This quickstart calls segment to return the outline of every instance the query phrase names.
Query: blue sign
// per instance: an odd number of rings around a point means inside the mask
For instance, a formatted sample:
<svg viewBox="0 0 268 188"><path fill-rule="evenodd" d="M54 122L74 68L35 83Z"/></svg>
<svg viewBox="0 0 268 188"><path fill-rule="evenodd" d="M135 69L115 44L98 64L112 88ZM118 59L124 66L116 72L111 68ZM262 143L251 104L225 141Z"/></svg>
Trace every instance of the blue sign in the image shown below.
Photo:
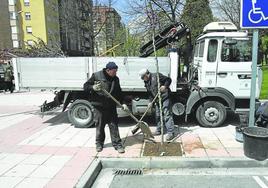
<svg viewBox="0 0 268 188"><path fill-rule="evenodd" d="M240 19L241 27L244 28L268 28L268 0L241 0L241 21Z"/></svg>

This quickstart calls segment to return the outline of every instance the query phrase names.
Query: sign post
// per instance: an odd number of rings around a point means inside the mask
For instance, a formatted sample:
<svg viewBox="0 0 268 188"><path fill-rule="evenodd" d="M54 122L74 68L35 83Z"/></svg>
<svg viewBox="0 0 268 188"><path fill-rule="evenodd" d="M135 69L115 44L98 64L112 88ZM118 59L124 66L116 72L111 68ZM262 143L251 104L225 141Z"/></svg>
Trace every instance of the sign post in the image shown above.
<svg viewBox="0 0 268 188"><path fill-rule="evenodd" d="M240 20L241 28L252 29L253 29L253 33L252 60L252 69L251 80L250 101L250 111L249 122L249 126L254 126L255 118L255 111L256 89L257 68L258 54L258 33L259 35L258 29L263 28L268 28L268 5L267 7L268 0L241 0L241 18Z"/></svg>
<svg viewBox="0 0 268 188"><path fill-rule="evenodd" d="M250 99L250 111L249 122L249 126L254 126L255 118L255 107L256 89L256 84L257 70L258 52L258 33L259 35L258 29L254 29L253 34L253 40L252 57L252 65L251 82Z"/></svg>

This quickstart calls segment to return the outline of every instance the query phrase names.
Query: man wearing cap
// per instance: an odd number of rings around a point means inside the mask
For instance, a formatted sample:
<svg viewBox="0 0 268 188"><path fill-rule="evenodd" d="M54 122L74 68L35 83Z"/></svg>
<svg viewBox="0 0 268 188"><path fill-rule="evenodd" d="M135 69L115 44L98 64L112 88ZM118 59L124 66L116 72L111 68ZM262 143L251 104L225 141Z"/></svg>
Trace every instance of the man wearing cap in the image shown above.
<svg viewBox="0 0 268 188"><path fill-rule="evenodd" d="M102 152L105 139L105 125L108 124L110 131L111 139L113 147L120 153L125 153L119 133L118 124L118 117L116 109L116 103L110 98L104 94L100 89L103 88L113 95L116 99L122 103L122 94L119 79L116 75L118 67L114 62L109 62L103 70L93 73L91 77L84 85L84 89L89 95L89 99L92 104L95 108L94 118L96 126L96 148L97 152ZM124 111L128 107L123 103Z"/></svg>
<svg viewBox="0 0 268 188"><path fill-rule="evenodd" d="M163 75L164 74L159 73L160 87L162 102L163 122L167 132L166 140L169 141L173 139L175 135L174 134L174 123L172 115L171 107L170 94L171 92L169 87L171 83L171 78L168 77ZM157 95L158 91L157 73L150 73L148 69L143 69L139 71L139 75L142 80L143 80L151 101ZM156 107L156 112L155 117L156 115L157 128L155 134L156 135L160 135L161 133L160 109L158 99L156 102L155 109ZM154 105L150 103L149 105Z"/></svg>

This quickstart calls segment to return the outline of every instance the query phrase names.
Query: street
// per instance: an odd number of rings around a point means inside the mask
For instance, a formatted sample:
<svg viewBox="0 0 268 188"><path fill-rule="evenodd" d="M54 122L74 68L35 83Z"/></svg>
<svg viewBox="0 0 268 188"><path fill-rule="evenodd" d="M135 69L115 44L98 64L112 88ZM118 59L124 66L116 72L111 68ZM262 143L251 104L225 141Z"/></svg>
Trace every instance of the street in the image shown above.
<svg viewBox="0 0 268 188"><path fill-rule="evenodd" d="M108 126L106 128L106 138L103 152L97 153L95 149L95 128L82 129L76 128L69 123L66 113L61 113L59 109L49 113L43 117L40 115L39 106L46 100L52 100L54 96L53 91L25 91L18 93L0 93L0 171L0 187L50 187L73 187L91 163L96 158L138 158L143 157L143 148L144 144L142 134L132 135L130 131L135 122L129 118L120 118L119 127L120 134L123 141L126 152L125 154L118 154L111 145L110 136ZM176 120L177 130L177 142L181 143L183 151L183 158L214 158L221 157L229 159L238 158L247 159L243 153L243 144L235 140L235 125L238 124L238 118L230 113L229 118L223 127L209 129L198 126L195 121L191 120L190 123L185 123L181 120ZM206 187L204 183L208 183L216 187L215 184L224 180L229 180L225 187L236 187L231 185L239 182L247 187L259 187L251 176L260 176L263 182L266 182L262 177L268 174L253 174L249 176L230 176L226 177L221 175L215 176L208 175L202 176L195 176L196 181L191 181L192 185L196 182L200 182L199 187ZM185 188L187 188L186 179L191 176L184 177L180 176L166 176L161 180L170 182L173 186L177 181ZM158 181L151 181L158 176L145 175L141 180L148 181L153 184ZM152 118L146 118L153 132L155 128ZM155 141L160 141L161 136L157 136ZM129 181L132 182L132 178L140 178L138 177L130 177ZM120 180L118 175L114 183ZM240 178L241 181L236 181L235 177ZM223 186L226 184L219 184Z"/></svg>

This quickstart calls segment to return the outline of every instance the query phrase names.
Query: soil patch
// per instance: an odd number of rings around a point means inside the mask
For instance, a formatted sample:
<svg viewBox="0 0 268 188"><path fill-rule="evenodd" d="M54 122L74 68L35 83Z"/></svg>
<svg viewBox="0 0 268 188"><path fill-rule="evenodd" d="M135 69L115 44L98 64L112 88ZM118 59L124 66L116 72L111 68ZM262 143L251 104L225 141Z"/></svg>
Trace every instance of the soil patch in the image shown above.
<svg viewBox="0 0 268 188"><path fill-rule="evenodd" d="M182 156L182 148L180 143L176 142L167 143L163 143L163 145L162 146L160 142L155 143L149 142L145 142L144 150L143 155L144 156Z"/></svg>

